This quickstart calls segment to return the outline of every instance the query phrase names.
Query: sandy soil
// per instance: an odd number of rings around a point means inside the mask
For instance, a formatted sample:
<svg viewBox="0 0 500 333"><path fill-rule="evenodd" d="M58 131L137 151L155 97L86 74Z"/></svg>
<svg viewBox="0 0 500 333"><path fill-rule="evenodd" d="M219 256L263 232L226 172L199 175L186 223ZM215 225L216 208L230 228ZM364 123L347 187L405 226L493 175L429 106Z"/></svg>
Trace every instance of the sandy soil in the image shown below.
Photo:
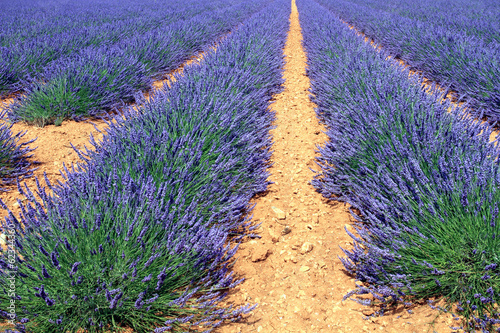
<svg viewBox="0 0 500 333"><path fill-rule="evenodd" d="M343 295L355 287L355 280L346 274L338 257L343 255L339 247L351 248L351 240L344 230L352 221L346 205L327 202L309 183L314 174L309 168L317 169L315 162L316 146L324 143L327 138L314 113L314 104L309 101L309 78L305 75L306 55L301 45L302 38L296 5L293 0L290 31L285 49L286 61L284 76L286 80L284 92L275 96L276 103L271 106L277 115L276 128L272 133L275 141L270 180L275 182L268 191L255 197L254 222L263 224L258 231L262 238L247 241L241 245L234 271L238 276L246 278L245 282L230 293L227 302L236 304L259 303L258 308L241 322L223 326L217 331L222 333L243 332L449 332L453 321L450 315L440 315L426 305L413 308L413 315L402 308L381 318L362 319L377 309L364 307L349 300L342 302ZM19 123L13 125L12 132L28 131L22 141L38 137L34 145L38 146L33 159L42 162L35 174L44 186L43 175L44 170L52 184L63 178L58 173L64 163L70 165L79 161L78 157L71 147L70 142L78 148L89 147L88 139L91 134L100 140L101 136L90 122L64 121L61 126L49 125L41 129ZM23 198L17 193L16 186L11 186L12 192L0 193L0 197L17 216L20 211L15 201ZM92 121L101 130L107 129L104 121ZM35 182L32 178L22 182L35 189ZM170 80L165 80L155 84L156 89ZM0 211L1 217L6 216L6 211Z"/></svg>

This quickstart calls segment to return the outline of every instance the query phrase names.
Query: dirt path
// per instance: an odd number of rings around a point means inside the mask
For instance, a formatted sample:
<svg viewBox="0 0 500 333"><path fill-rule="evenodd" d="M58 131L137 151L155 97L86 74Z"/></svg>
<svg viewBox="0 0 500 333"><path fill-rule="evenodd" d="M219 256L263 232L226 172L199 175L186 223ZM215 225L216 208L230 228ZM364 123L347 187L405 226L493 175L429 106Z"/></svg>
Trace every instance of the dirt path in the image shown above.
<svg viewBox="0 0 500 333"><path fill-rule="evenodd" d="M324 143L327 138L314 113L314 104L308 99L309 79L305 74L306 56L301 44L302 37L297 9L293 0L289 35L284 51L286 58L284 77L286 81L284 91L274 97L276 101L272 106L277 115L276 128L272 133L274 141L270 180L275 182L266 193L255 199L254 222L263 223L259 231L262 238L248 241L241 245L234 272L247 279L231 295L230 300L237 304L244 302L259 303L259 307L242 322L224 326L219 331L224 333L235 332L365 332L369 331L390 332L450 332L448 325L452 324L451 316L442 316L435 320L437 313L425 305L413 310L415 314L411 315L403 309L398 313L363 321L363 314L370 314L374 311L349 300L342 303L342 297L354 287L354 279L345 274L341 263L337 256L343 256L339 246L350 248L351 240L344 230L344 226L352 221L345 205L328 203L308 182L314 177L309 168L317 169L314 161L316 145ZM430 323L435 321L434 328Z"/></svg>

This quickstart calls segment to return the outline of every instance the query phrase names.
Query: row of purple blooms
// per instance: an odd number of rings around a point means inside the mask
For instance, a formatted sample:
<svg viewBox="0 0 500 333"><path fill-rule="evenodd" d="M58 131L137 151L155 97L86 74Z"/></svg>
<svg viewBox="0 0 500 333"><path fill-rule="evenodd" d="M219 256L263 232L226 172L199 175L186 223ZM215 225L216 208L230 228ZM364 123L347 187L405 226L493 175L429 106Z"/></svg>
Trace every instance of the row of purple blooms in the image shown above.
<svg viewBox="0 0 500 333"><path fill-rule="evenodd" d="M217 1L210 4L195 0L166 2L148 1L139 2L129 1L117 3L109 1L98 2L93 0L61 2L55 6L46 1L25 0L13 2L3 2L0 6L0 19L3 23L0 27L0 93L12 93L24 88L25 81L41 72L51 62L61 58L73 57L83 49L89 47L111 46L123 40L140 37L172 24L180 21L187 20L196 15L227 7L235 3L231 1Z"/></svg>
<svg viewBox="0 0 500 333"><path fill-rule="evenodd" d="M327 198L347 203L352 207L356 232L346 230L353 239L354 248L344 250L346 256L342 260L347 271L356 277L358 284L345 298L354 297L363 304L379 305L378 315L396 303L412 307L412 300L444 298L451 308L464 329L490 331L497 328L500 321L496 304L500 296L500 271L498 265L500 253L500 227L499 218L500 196L500 151L489 139L492 128L473 119L463 107L453 107L449 101L440 102L444 93L435 88L429 93L421 85L421 78L409 75L409 70L394 61L385 60L389 53L376 50L351 30L334 14L313 0L299 0L298 5L308 59L308 69L318 116L327 126L328 143L320 149L321 156L318 161L322 169L312 183Z"/></svg>
<svg viewBox="0 0 500 333"><path fill-rule="evenodd" d="M36 139L26 141L22 143L20 142L27 131L14 134L11 129L13 125L3 122L0 125L0 192L4 192L8 191L6 186L11 185L17 180L22 180L32 176L35 169L33 166L38 163L29 160L33 155L32 153L36 148L29 147ZM0 111L0 119L5 120L6 118L6 111Z"/></svg>
<svg viewBox="0 0 500 333"><path fill-rule="evenodd" d="M319 0L317 1L381 45L392 55L407 62L411 67L422 71L426 77L456 92L455 96L458 100L467 101L479 114L484 108L484 114L492 123L500 120L500 6L498 2L490 0L480 1L461 0L452 2L441 0L391 1L373 0L369 1L351 0Z"/></svg>

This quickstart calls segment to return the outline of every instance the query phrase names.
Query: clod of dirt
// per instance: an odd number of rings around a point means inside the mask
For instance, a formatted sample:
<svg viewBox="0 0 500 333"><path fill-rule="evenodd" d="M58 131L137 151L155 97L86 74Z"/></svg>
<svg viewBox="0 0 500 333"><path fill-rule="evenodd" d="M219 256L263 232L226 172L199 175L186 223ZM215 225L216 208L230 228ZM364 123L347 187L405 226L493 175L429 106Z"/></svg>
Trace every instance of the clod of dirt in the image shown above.
<svg viewBox="0 0 500 333"><path fill-rule="evenodd" d="M270 253L269 249L262 247L258 247L254 249L251 260L253 262L264 261L268 257Z"/></svg>
<svg viewBox="0 0 500 333"><path fill-rule="evenodd" d="M274 243L280 242L279 241L279 235L273 230L275 229L269 228L269 236L271 237L271 241Z"/></svg>

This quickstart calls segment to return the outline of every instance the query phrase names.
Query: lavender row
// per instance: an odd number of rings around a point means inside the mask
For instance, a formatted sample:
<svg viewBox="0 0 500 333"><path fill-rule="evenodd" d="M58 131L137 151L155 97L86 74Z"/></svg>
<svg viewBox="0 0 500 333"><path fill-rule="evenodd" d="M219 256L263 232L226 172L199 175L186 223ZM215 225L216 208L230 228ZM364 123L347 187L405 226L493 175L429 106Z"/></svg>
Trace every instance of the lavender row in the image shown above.
<svg viewBox="0 0 500 333"><path fill-rule="evenodd" d="M1 251L0 306L2 317L9 318L9 304L15 303L17 328L20 332L75 332L82 328L92 332L110 331L125 326L140 332L184 331L201 328L210 331L224 322L235 320L252 309L251 305L225 307L220 304L229 289L241 282L229 272L239 241L252 228L248 215L251 197L268 186L266 169L270 154L273 113L268 110L273 94L281 90L283 59L282 55L290 10L289 0L276 0L250 18L215 50L207 53L202 64L186 68L175 84L136 111L131 108L108 124L109 128L101 141L90 140L95 149L77 152L86 161L71 170L65 169L66 182L48 186L55 193L51 196L39 185L35 195L30 189L18 187L29 200L21 204L22 213L17 219L11 212L3 224L3 229L14 226L15 233L8 236L8 248L17 250L15 267L9 267L9 249ZM10 276L16 276L15 297L9 296Z"/></svg>
<svg viewBox="0 0 500 333"><path fill-rule="evenodd" d="M371 6L355 0L319 0L317 1L384 47L392 56L404 60L414 68L423 71L426 77L435 81L444 86L448 86L458 94L457 98L470 104L479 115L482 111L491 122L500 121L500 43L497 39L500 34L498 22L500 15L500 6L484 8L479 5L474 6L471 2L464 0L457 4L463 15L449 15L453 7L438 1L443 12L433 13L430 8L436 6L435 1L429 6L429 0L412 1L415 5L430 9L420 14L423 18L411 14L401 15L397 12L376 9L378 2L383 9L382 1L375 0L370 2ZM478 7L475 14L464 14L463 6ZM413 9L404 2L397 7L404 13ZM444 24L442 17L447 17L449 22L459 22L459 24ZM480 31L493 29L488 35ZM470 31L480 30L475 33Z"/></svg>
<svg viewBox="0 0 500 333"><path fill-rule="evenodd" d="M441 102L442 93L435 88L429 96L416 77L408 78L408 69L385 61L387 53L377 51L327 11L312 0L300 0L298 4L313 92L319 118L327 125L329 141L320 150L321 156L318 160L321 170L312 183L325 197L350 204L356 221L354 233L347 231L353 239L354 249L345 250L344 267L362 283L344 297L371 294L373 300L357 298L361 304L381 306L380 315L397 303L411 307L413 301L432 298L444 298L455 314L462 315L464 328L469 330L498 328L499 316L496 305L500 296L500 268L498 262L500 251L500 189L500 151L489 140L492 128L471 119L464 108L451 108L449 102Z"/></svg>
<svg viewBox="0 0 500 333"><path fill-rule="evenodd" d="M232 5L234 1L220 1L209 4L195 0L187 3L179 1L172 3L156 3L151 1L138 5L123 3L113 5L109 2L99 3L89 0L84 3L78 3L72 2L61 8L53 11L34 5L34 9L29 6L34 4L26 0L21 2L22 6L17 14L14 9L1 14L0 18L8 22L13 19L12 25L4 24L0 30L1 43L0 48L0 93L10 93L23 89L23 81L29 81L53 61L67 57L73 57L86 47L93 47L110 46L132 36L142 36L153 30L184 20L189 19L196 15ZM39 20L44 24L37 24ZM29 11L24 7L29 7Z"/></svg>
<svg viewBox="0 0 500 333"><path fill-rule="evenodd" d="M168 20L170 16L183 12L179 3L168 4L158 3L156 7L152 8L150 3L141 3L125 2L123 6L108 2L98 2L90 0L79 2L53 3L38 1L23 0L18 2L2 3L0 15L4 24L0 28L0 46L9 47L34 41L46 37L56 38L61 34L67 33L69 37L79 38L82 36L76 36L78 32L82 32L84 28L91 28L95 26L105 26L110 23L116 25L127 19L129 24L140 29L149 26L156 26Z"/></svg>
<svg viewBox="0 0 500 333"><path fill-rule="evenodd" d="M122 40L110 47L106 46L98 48L90 47L82 50L77 54L54 61L44 68L39 78L26 87L27 93L17 98L10 107L9 118L14 122L22 120L40 126L54 123L59 124L65 119L71 118L77 120L84 116L96 116L121 106L125 103L134 101L137 94L151 87L152 77L173 70L218 37L234 28L243 20L262 6L266 0L257 0L249 3L238 4L222 9L200 14L186 20L160 27L143 34L138 34Z"/></svg>
<svg viewBox="0 0 500 333"><path fill-rule="evenodd" d="M477 1L463 0L451 2L443 0L433 1L429 0L407 1L390 0L386 1L374 0L361 1L357 0L350 0L353 4L363 5L378 13L388 13L418 21L426 25L430 30L440 26L459 34L464 34L478 41L482 41L486 44L493 42L500 43L500 3L494 0L487 0Z"/></svg>

